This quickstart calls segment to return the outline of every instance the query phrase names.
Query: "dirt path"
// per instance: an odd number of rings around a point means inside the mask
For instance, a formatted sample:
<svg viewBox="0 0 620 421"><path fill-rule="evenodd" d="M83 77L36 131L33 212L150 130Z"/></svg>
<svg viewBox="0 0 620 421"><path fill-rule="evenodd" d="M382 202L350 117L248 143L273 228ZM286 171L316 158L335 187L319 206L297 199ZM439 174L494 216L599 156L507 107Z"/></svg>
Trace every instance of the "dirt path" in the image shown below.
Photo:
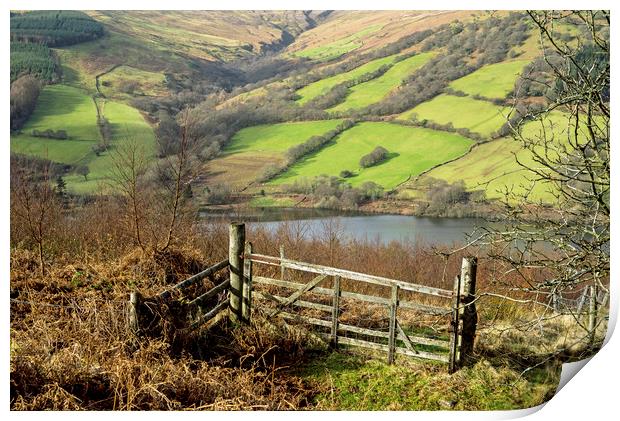
<svg viewBox="0 0 620 421"><path fill-rule="evenodd" d="M100 73L95 76L95 82L97 93L91 96L95 105L97 114L97 122L102 142L103 140L104 144L110 140L105 138L103 127L100 123L101 121L105 121L105 116L104 112L105 104L107 97L103 93L100 88L100 77L112 72L117 68L124 64L115 64L106 71ZM98 102L98 98L101 98L101 103Z"/></svg>
<svg viewBox="0 0 620 421"><path fill-rule="evenodd" d="M110 68L108 70L96 75L95 77L96 87L97 92L102 98L106 98L106 96L101 92L99 78L113 71L117 68L124 65L121 63L114 65Z"/></svg>

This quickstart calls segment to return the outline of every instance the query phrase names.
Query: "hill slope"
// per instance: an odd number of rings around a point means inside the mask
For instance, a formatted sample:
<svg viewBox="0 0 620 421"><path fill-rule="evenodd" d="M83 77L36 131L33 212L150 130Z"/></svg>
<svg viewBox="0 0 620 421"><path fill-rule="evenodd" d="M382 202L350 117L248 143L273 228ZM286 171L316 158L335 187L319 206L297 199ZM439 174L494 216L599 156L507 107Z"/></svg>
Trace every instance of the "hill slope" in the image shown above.
<svg viewBox="0 0 620 421"><path fill-rule="evenodd" d="M21 132L12 136L12 150L47 157L70 165L92 165L91 180L105 179L106 154L94 156L91 148L102 140L96 118L109 119L113 144L122 137L120 133L129 126L155 156L154 132L160 119L174 116L188 106L197 120L204 145L202 173L196 175L191 189L198 199L218 185L243 195L251 203L268 202L255 196L261 192L284 194L284 185L326 174L354 187L371 181L386 190L415 191L412 181L422 172L451 183L463 178L470 190L498 175L491 169L468 168L468 160L480 160L490 153L501 168L519 151L517 145L497 138L505 136L507 117L517 99L512 97L520 73L538 57L532 31L522 14L461 11L434 12L422 11L265 11L216 12L212 11L92 11L86 13L104 27L104 34L95 40L50 49L62 68L62 84L46 88L34 115ZM333 130L345 118L356 125L291 155L287 151ZM360 168L360 158L379 146L388 149L388 159L370 168ZM69 130L71 139L56 141L31 136L33 129ZM86 192L94 188L94 183L69 172L67 176L73 191ZM50 107L56 100L76 105L65 113ZM78 120L94 135L83 137L69 121ZM530 103L544 103L543 97L525 98ZM69 101L63 95L69 93L75 98Z"/></svg>

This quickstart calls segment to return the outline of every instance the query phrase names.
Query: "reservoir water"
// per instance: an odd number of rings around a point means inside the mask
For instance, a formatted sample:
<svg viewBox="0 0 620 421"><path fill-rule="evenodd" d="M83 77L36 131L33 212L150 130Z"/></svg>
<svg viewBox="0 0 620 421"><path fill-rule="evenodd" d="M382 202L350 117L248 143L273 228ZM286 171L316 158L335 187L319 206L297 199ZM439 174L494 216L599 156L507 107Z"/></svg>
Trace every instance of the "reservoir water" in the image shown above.
<svg viewBox="0 0 620 421"><path fill-rule="evenodd" d="M313 236L323 236L331 232L337 232L339 236L353 239L377 241L388 243L392 241L410 242L422 245L434 245L460 243L467 241L467 234L472 234L477 228L486 227L494 223L478 218L450 218L420 217L405 215L371 214L313 209L291 208L265 209L254 209L241 213L202 211L201 216L205 218L226 221L232 220L245 222L251 227L261 227L273 232L277 231L279 227L285 224L300 230L309 238Z"/></svg>

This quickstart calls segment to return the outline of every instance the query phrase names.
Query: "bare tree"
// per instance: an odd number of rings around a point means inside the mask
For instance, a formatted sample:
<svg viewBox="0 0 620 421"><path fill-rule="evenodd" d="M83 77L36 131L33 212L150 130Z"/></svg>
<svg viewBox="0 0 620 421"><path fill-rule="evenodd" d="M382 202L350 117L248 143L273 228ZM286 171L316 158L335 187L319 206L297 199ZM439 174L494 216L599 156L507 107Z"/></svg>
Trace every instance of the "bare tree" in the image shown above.
<svg viewBox="0 0 620 421"><path fill-rule="evenodd" d="M147 202L146 198L144 177L147 167L147 161L144 149L135 138L128 136L113 150L113 161L112 176L118 189L125 201L127 210L126 214L127 218L127 223L134 234L134 239L137 245L145 252L148 244L145 240L143 233L144 229L146 208Z"/></svg>
<svg viewBox="0 0 620 421"><path fill-rule="evenodd" d="M180 126L180 132L175 154L167 156L158 161L157 171L161 189L159 195L166 220L166 230L160 250L164 251L169 248L174 238L175 230L191 212L189 198L186 192L191 187L191 183L196 174L200 162L198 156L201 144L197 129L197 120L187 108L179 114Z"/></svg>
<svg viewBox="0 0 620 421"><path fill-rule="evenodd" d="M529 184L519 189L506 189L503 210L509 222L501 229L490 230L482 242L505 245L493 257L508 263L510 273L518 274L519 281L511 286L518 290L551 296L592 285L608 290L610 264L610 204L609 200L610 186L609 89L610 84L609 63L609 11L543 12L530 11L529 15L539 31L545 70L537 82L546 86L547 106L542 111L532 112L514 128L514 136L531 155L532 160L516 159L529 175ZM542 184L553 201L544 205L534 193ZM563 37L558 28L567 24L578 30L579 36ZM545 275L536 281L530 276L533 269ZM539 122L539 131L523 128L532 126L531 119Z"/></svg>
<svg viewBox="0 0 620 421"><path fill-rule="evenodd" d="M192 214L191 197L188 193L191 189L191 184L199 164L200 138L196 133L196 121L187 109L180 113L180 130L174 146L175 153L157 160L153 157L148 157L138 139L128 136L114 153L114 179L127 205L128 221L138 246L144 251L149 250L155 253L163 253L172 245L180 227Z"/></svg>
<svg viewBox="0 0 620 421"><path fill-rule="evenodd" d="M51 179L51 161L42 161L41 165L36 165L36 162L31 165L21 166L14 163L11 167L11 217L17 219L25 229L28 236L36 245L41 276L45 276L45 245L54 228L54 222L60 213L60 205L57 195L52 186Z"/></svg>

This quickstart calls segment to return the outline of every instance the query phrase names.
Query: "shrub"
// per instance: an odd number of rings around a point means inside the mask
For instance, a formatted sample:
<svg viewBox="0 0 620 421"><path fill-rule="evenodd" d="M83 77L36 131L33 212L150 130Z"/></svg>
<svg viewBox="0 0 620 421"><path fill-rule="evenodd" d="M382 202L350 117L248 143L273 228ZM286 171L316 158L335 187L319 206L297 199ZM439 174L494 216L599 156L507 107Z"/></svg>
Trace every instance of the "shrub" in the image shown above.
<svg viewBox="0 0 620 421"><path fill-rule="evenodd" d="M388 151L381 146L377 146L370 154L365 155L361 158L359 163L361 167L366 168L376 165L381 162L385 160L388 156Z"/></svg>
<svg viewBox="0 0 620 421"><path fill-rule="evenodd" d="M352 172L348 170L344 170L340 172L340 177L343 178L349 178L353 176L354 175L353 172Z"/></svg>
<svg viewBox="0 0 620 421"><path fill-rule="evenodd" d="M265 168L260 176L259 175L258 181L261 182L265 182L275 177L283 172L286 168L287 167L281 167L275 164L271 164Z"/></svg>
<svg viewBox="0 0 620 421"><path fill-rule="evenodd" d="M76 168L77 175L78 174L83 176L86 181L87 179L87 177L90 172L89 167L85 165L81 165Z"/></svg>
<svg viewBox="0 0 620 421"><path fill-rule="evenodd" d="M206 190L205 199L208 204L224 204L229 203L232 196L232 192L230 186L226 184L217 184L211 187L207 187Z"/></svg>
<svg viewBox="0 0 620 421"><path fill-rule="evenodd" d="M67 132L64 130L59 130L55 131L50 129L47 129L43 131L40 131L36 129L35 129L30 133L35 137L42 137L52 139L59 139L64 140L69 138Z"/></svg>

